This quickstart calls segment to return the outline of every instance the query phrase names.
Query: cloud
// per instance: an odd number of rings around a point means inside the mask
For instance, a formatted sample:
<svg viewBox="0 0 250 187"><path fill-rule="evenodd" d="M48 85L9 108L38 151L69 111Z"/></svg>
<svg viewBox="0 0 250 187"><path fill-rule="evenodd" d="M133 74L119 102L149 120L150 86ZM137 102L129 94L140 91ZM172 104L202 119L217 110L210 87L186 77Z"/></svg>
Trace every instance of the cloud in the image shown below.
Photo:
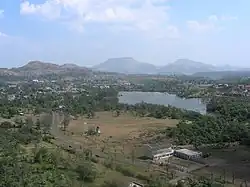
<svg viewBox="0 0 250 187"><path fill-rule="evenodd" d="M0 9L0 17L1 19L4 15L4 10L2 9ZM6 37L8 36L4 33L0 32L0 37Z"/></svg>
<svg viewBox="0 0 250 187"><path fill-rule="evenodd" d="M4 10L2 9L0 9L0 17L1 19L4 15Z"/></svg>
<svg viewBox="0 0 250 187"><path fill-rule="evenodd" d="M227 21L238 20L238 17L236 16L221 16L220 20L221 19L223 21Z"/></svg>
<svg viewBox="0 0 250 187"><path fill-rule="evenodd" d="M194 32L199 32L197 33L212 31L219 31L225 28L222 27L222 22L227 21L237 20L237 17L229 16L223 16L211 15L204 21L191 20L187 21L187 25L188 29Z"/></svg>
<svg viewBox="0 0 250 187"><path fill-rule="evenodd" d="M6 37L8 36L4 33L0 32L0 37Z"/></svg>
<svg viewBox="0 0 250 187"><path fill-rule="evenodd" d="M33 4L26 0L21 3L20 10L21 15L35 15L51 21L59 21L66 24L70 25L70 27L80 31L83 31L88 23L99 23L107 25L112 27L115 25L119 25L126 30L132 30L136 29L145 32L149 32L156 31L157 33L162 32L169 32L169 30L173 30L173 26L168 25L169 18L168 11L167 0L48 0L41 4ZM176 27L174 32L178 31Z"/></svg>

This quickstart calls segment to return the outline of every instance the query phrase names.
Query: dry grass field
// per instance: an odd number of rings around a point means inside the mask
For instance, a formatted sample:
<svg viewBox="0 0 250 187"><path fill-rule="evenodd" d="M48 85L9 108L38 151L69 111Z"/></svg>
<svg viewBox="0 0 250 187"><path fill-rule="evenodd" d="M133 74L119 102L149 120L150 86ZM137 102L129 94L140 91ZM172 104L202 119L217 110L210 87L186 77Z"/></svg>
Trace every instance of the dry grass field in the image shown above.
<svg viewBox="0 0 250 187"><path fill-rule="evenodd" d="M135 117L130 114L126 113L122 113L119 117L114 117L111 112L98 112L93 119L82 118L77 120L72 120L68 128L68 130L76 134L85 132L91 127L99 126L101 130L101 137L111 137L118 140L126 139L130 139L132 137L139 137L140 134L144 132L153 131L158 129L163 128L174 126L179 122L176 120L166 119L144 118Z"/></svg>
<svg viewBox="0 0 250 187"><path fill-rule="evenodd" d="M178 122L177 120L165 119L146 118L136 117L131 114L127 113L121 113L119 117L115 117L112 112L97 112L93 119L88 119L84 117L80 118L71 121L67 129L69 135L65 136L64 140L71 139L71 141L76 142L88 147L93 150L95 150L100 154L101 150L105 149L106 154L114 154L122 160L131 156L131 152L133 151L140 155L138 148L142 145L144 141L147 141L147 139L152 138L152 134L157 134L156 131L167 128L165 127L175 126ZM101 131L101 136L87 136L84 134L89 128L97 127L95 126L99 126ZM149 133L150 131L150 135L146 135Z"/></svg>

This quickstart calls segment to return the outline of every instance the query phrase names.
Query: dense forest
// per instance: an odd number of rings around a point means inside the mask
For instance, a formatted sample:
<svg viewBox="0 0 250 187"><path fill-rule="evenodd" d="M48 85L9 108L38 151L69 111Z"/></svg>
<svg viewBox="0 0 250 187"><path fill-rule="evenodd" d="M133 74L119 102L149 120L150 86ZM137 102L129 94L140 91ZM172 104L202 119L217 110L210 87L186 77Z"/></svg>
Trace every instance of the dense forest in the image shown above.
<svg viewBox="0 0 250 187"><path fill-rule="evenodd" d="M176 128L167 129L167 136L174 137L179 144L194 144L196 147L202 144L222 143L229 142L238 142L249 145L250 143L250 106L247 100L240 98L218 97L213 97L207 105L207 109L208 115L201 116L195 120L190 122L191 121L182 120Z"/></svg>

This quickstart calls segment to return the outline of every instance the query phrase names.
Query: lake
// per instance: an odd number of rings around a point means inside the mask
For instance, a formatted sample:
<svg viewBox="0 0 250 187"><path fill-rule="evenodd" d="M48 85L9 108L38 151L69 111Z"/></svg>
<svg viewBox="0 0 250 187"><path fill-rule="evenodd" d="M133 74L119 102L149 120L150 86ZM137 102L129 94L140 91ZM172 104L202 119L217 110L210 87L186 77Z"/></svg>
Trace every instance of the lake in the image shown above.
<svg viewBox="0 0 250 187"><path fill-rule="evenodd" d="M119 103L132 104L132 105L143 102L153 104L166 105L164 106L170 105L179 108L198 112L202 114L206 114L206 104L202 103L201 99L196 98L186 99L181 98L173 94L154 92L119 92Z"/></svg>

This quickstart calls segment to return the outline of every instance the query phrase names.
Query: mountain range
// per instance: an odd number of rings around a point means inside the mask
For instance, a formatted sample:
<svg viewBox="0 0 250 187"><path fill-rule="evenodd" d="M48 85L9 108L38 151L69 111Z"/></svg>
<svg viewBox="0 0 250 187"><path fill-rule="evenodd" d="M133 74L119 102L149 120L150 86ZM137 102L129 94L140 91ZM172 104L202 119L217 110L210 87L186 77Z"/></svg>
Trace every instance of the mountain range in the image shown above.
<svg viewBox="0 0 250 187"><path fill-rule="evenodd" d="M112 72L116 73L129 74L182 74L200 76L209 74L209 72L217 72L230 71L249 71L249 69L244 69L235 67L227 66L222 66L220 67L200 62L194 61L187 59L179 59L172 63L170 63L164 66L156 66L150 63L140 62L136 60L131 57L125 57L121 58L113 58L109 59L104 62L94 66L90 68L83 67L73 64L68 64L60 65L53 63L49 63L38 61L30 61L25 65L21 67L8 69L6 68L0 68L0 75L43 75L51 73L78 73L76 74L89 73L95 71Z"/></svg>
<svg viewBox="0 0 250 187"><path fill-rule="evenodd" d="M136 61L136 60L130 57L126 57L122 58L112 58L100 64L93 67L94 70L104 71L109 72L113 72L129 74L186 74L188 75L193 74L199 72L203 72L224 71L235 71L240 70L240 68L232 67L228 65L226 66L222 66L220 67L191 60L187 59L179 59L172 63L170 63L164 66L156 66L148 63Z"/></svg>
<svg viewBox="0 0 250 187"><path fill-rule="evenodd" d="M38 61L30 61L25 65L21 67L8 69L6 68L0 68L0 75L12 75L16 76L29 75L44 75L53 73L57 74L60 73L75 72L84 73L92 71L92 70L87 68L78 66L74 64L69 64L59 65L54 63L50 63Z"/></svg>

